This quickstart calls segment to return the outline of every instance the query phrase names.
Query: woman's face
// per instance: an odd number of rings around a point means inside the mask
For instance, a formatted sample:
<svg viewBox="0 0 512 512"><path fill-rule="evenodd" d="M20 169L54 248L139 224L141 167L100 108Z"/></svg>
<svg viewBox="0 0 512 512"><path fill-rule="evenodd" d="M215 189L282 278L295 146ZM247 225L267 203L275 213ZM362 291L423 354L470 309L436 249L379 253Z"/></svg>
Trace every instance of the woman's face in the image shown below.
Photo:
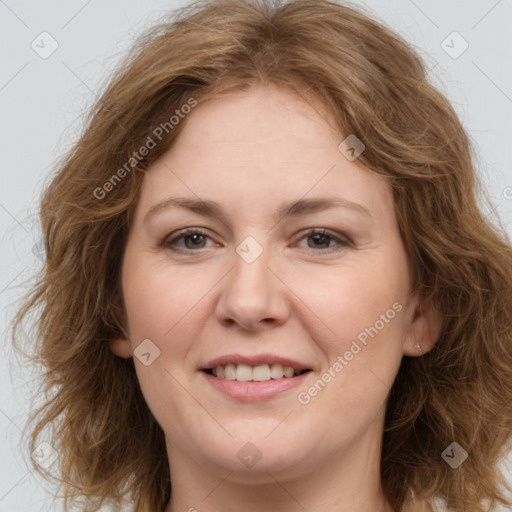
<svg viewBox="0 0 512 512"><path fill-rule="evenodd" d="M415 294L410 294L409 267L395 216L391 189L384 179L363 169L337 148L344 137L334 134L332 121L319 104L313 105L280 88L257 86L247 91L206 101L192 110L175 145L146 174L123 261L122 284L130 340L116 340L110 347L120 357L133 356L139 382L149 408L164 431L171 465L190 464L205 470L228 470L242 480L267 473L297 475L347 462L362 467L379 454L386 400L403 355L420 355L415 345L425 331L425 316ZM292 378L287 367L308 371ZM428 348L428 332L422 346L423 354Z"/></svg>

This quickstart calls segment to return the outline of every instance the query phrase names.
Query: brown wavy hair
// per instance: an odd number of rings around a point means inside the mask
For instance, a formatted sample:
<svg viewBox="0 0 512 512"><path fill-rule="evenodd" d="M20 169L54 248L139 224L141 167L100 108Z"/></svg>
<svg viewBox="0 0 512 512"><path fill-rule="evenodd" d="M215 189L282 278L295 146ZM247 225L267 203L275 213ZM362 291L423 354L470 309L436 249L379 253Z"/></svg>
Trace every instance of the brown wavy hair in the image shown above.
<svg viewBox="0 0 512 512"><path fill-rule="evenodd" d="M129 491L136 511L163 511L171 496L171 484L163 432L148 409L139 387L132 359L121 359L110 352L109 341L126 335L120 271L124 248L145 170L171 147L187 119L170 128L168 117L183 105L260 84L272 84L300 95L307 100L320 99L333 115L340 140L353 133L367 146L357 162L389 180L393 190L396 215L409 258L412 283L444 318L441 337L433 349L421 357L404 357L390 395L385 424L381 462L382 488L394 509L401 512L415 495L434 507L434 497L444 499L450 510L480 512L497 503L507 504L508 487L498 464L508 448L512 426L512 248L505 234L486 219L479 206L482 190L475 174L470 140L448 100L428 82L424 62L402 38L357 8L325 0L269 1L223 0L196 2L175 12L140 38L119 67L87 118L82 135L50 178L43 193L40 214L47 258L31 292L24 298L13 324L13 340L17 351L21 328L29 312L37 312L36 332L25 355L45 370L41 387L42 405L30 416L30 452L37 446L44 429L51 428L50 442L59 454L58 474L66 509L80 497L85 498L84 511L95 510L107 500L115 501ZM455 440L470 456L458 469L452 469L440 455ZM161 141L142 158L141 149L157 127L168 122ZM35 469L50 478L51 473L34 464Z"/></svg>

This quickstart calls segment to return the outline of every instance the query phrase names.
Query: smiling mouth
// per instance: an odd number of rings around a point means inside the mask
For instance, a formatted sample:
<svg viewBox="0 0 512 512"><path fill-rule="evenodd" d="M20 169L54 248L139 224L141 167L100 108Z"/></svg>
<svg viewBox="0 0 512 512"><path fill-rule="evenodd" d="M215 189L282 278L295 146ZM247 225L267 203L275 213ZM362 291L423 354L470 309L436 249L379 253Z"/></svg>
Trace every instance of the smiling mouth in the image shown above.
<svg viewBox="0 0 512 512"><path fill-rule="evenodd" d="M311 370L307 369L299 370L292 367L279 364L264 364L253 366L245 364L229 364L221 366L216 366L215 368L203 369L204 372L220 379L243 382L263 382L280 379L296 377Z"/></svg>

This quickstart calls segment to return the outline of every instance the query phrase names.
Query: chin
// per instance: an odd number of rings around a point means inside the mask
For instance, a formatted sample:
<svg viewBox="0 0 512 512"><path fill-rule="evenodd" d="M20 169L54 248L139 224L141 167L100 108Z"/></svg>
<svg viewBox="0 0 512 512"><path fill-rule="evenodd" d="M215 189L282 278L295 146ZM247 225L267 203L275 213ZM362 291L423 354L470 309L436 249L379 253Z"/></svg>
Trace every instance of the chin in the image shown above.
<svg viewBox="0 0 512 512"><path fill-rule="evenodd" d="M269 435L270 430L265 421L265 429L253 429L251 425L246 424L246 428L236 433L232 431L233 437L226 440L216 450L210 454L211 459L214 464L227 470L236 473L241 480L253 483L257 481L266 482L269 477L268 473L295 471L301 467L302 461L307 460L311 463L311 452L305 444L306 434L290 436L285 432L278 432L279 427ZM278 423L274 423L274 429Z"/></svg>

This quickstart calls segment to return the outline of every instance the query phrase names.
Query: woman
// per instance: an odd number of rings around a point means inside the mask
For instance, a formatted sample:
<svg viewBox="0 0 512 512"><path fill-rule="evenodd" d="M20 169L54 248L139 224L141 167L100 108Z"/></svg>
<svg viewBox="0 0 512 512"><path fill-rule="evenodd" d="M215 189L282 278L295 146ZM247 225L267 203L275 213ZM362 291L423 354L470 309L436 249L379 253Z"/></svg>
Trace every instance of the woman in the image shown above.
<svg viewBox="0 0 512 512"><path fill-rule="evenodd" d="M195 3L147 35L126 60L93 110L86 130L43 194L41 216L48 256L43 275L17 318L16 328L30 309L41 306L37 355L47 369L44 385L54 393L33 417L32 450L45 426L56 423L51 445L57 450L66 506L77 496L86 497L85 511L128 494L135 511L410 511L423 510L484 511L488 505L510 505L499 463L509 441L512 422L512 260L510 243L486 220L477 205L476 182L467 135L447 100L427 82L422 61L399 36L354 9L326 1L301 0L283 3L228 1Z"/></svg>

